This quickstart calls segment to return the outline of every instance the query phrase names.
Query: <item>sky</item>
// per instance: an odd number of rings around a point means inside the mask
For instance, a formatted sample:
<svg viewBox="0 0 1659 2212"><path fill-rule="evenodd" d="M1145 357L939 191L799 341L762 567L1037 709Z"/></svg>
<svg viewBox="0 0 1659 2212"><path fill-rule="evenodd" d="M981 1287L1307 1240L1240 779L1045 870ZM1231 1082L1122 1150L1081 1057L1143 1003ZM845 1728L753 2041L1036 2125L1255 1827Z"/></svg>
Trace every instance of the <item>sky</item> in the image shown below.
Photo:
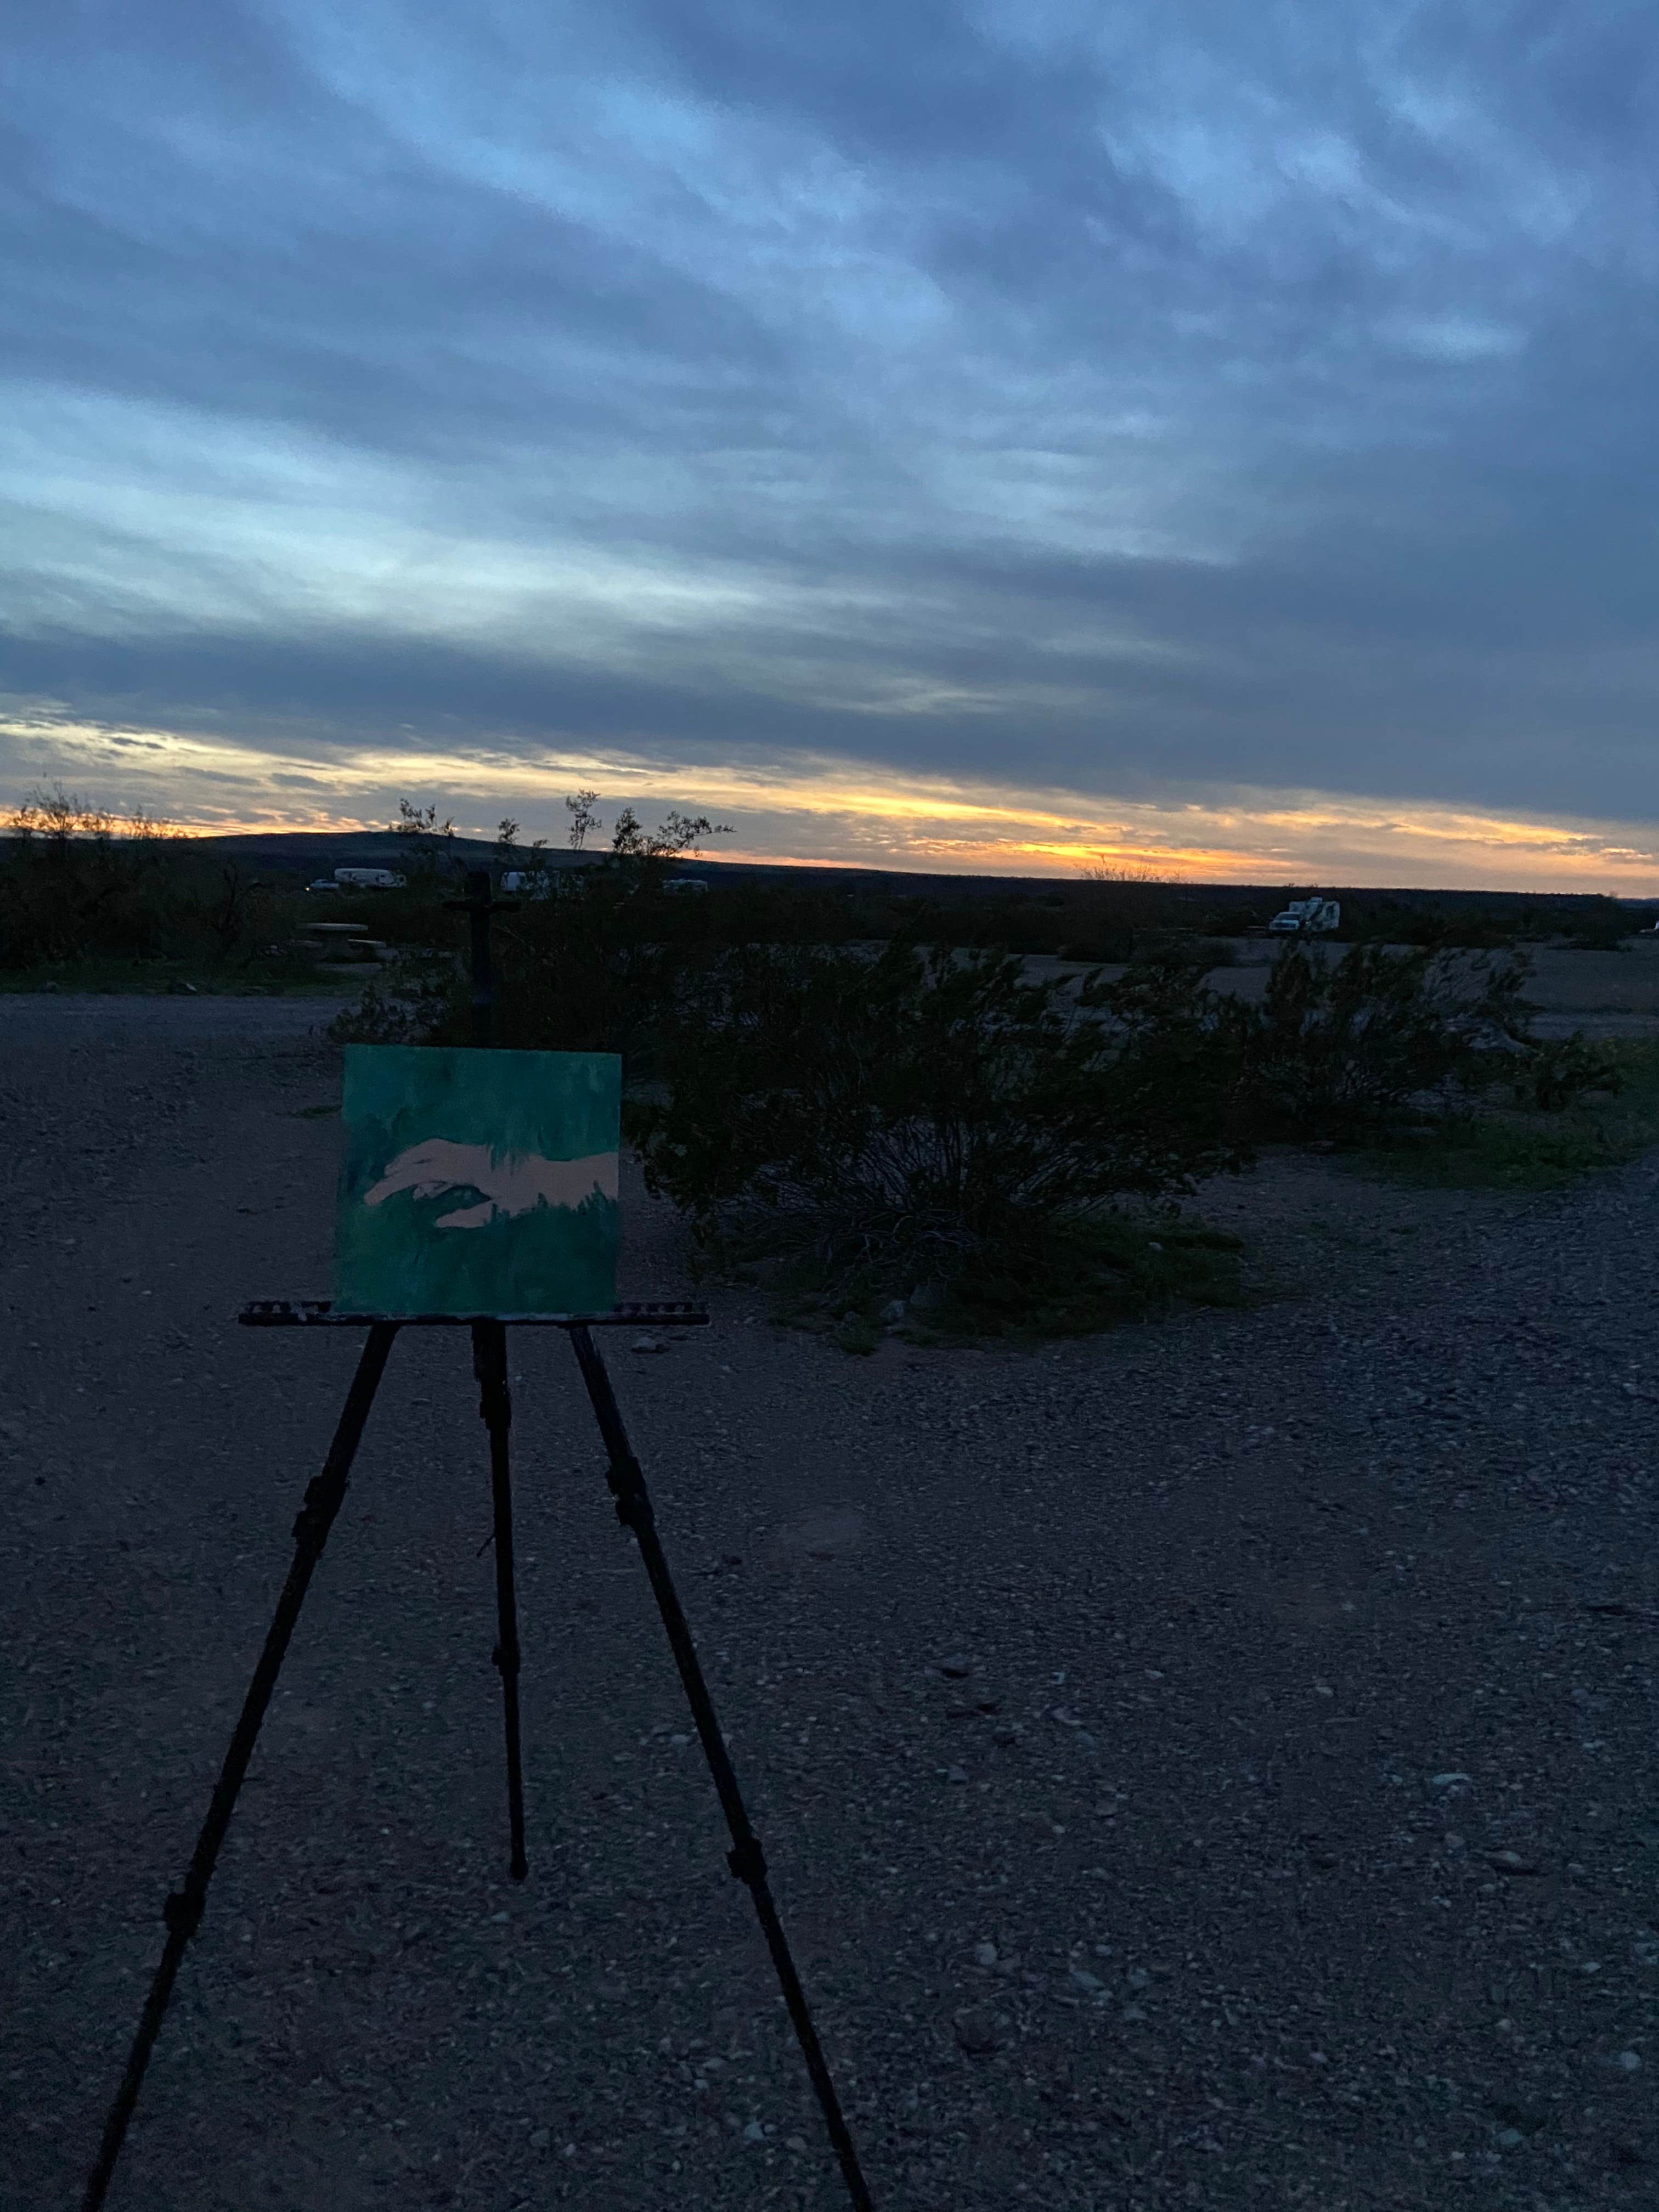
<svg viewBox="0 0 1659 2212"><path fill-rule="evenodd" d="M1206 879L1659 890L1659 16L1604 0L1173 0L1140 9L1079 0L853 0L805 9L761 1L334 0L13 0L0 78L0 809L49 783L201 829L385 825L404 796L489 831L503 814L558 841L565 793L718 815L732 855L1065 876L1085 861Z"/></svg>

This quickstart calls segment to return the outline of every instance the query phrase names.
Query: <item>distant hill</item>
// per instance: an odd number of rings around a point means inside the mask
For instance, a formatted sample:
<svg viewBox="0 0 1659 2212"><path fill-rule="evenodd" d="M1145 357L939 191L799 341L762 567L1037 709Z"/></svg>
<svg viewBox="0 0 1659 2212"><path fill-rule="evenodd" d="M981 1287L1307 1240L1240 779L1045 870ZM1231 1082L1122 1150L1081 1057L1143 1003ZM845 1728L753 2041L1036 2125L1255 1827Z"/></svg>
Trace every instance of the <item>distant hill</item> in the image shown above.
<svg viewBox="0 0 1659 2212"><path fill-rule="evenodd" d="M679 863L682 872L710 876L816 881L823 886L878 886L896 896L948 900L1039 898L1075 895L1084 880L1079 877L983 875L738 861L707 854ZM1609 895L1593 892L1463 890L1422 887L1384 890L1311 878L1255 884L1177 879L1157 887L1167 898L1208 908L1282 902L1286 896L1316 891L1337 898L1431 906L1444 911L1479 909L1484 907L1569 908L1602 902ZM262 871L308 881L344 866L394 867L410 853L407 837L390 830L358 832L264 832L191 840L197 850L236 858ZM495 851L492 841L457 837L451 848L461 866L490 865ZM544 865L560 869L586 866L604 851L581 854L551 847L543 854ZM1654 906L1659 900L1621 897L1618 903L1634 908ZM519 865L528 863L529 848L520 848Z"/></svg>
<svg viewBox="0 0 1659 2212"><path fill-rule="evenodd" d="M1199 927L1218 927L1240 908L1278 909L1287 898L1317 892L1351 904L1357 913L1374 908L1430 908L1446 915L1500 909L1510 915L1547 912L1564 916L1590 908L1659 910L1659 896L1645 899L1592 892L1443 890L1428 887L1388 889L1308 878L1270 883L1204 882L1186 879L1101 885L1101 890L1127 900L1152 896L1171 920L1176 908L1192 908ZM1018 877L730 860L713 853L678 862L677 872L708 878L792 884L850 895L864 890L896 900L963 907L980 902L1070 905L1090 889L1081 875ZM410 857L410 842L401 832L386 830L259 832L191 839L191 854L206 861L237 860L247 872L295 886L345 866L398 867ZM459 867L489 866L495 858L493 841L456 836L450 848ZM604 847L584 855L550 847L542 855L544 865L556 869L579 868L603 857ZM528 864L529 848L520 848L517 864ZM0 835L0 853L11 841Z"/></svg>

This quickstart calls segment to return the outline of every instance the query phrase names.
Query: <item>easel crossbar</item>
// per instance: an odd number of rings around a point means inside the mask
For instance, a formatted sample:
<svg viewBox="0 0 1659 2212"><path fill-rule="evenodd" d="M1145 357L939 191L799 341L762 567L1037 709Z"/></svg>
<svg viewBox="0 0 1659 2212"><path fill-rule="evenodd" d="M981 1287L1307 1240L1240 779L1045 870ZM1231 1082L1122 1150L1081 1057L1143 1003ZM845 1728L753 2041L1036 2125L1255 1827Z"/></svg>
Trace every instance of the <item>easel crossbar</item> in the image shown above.
<svg viewBox="0 0 1659 2212"><path fill-rule="evenodd" d="M556 1328L568 1331L623 1327L708 1327L710 1317L706 1310L685 1302L632 1302L591 1315L506 1312L404 1314L337 1310L330 1300L256 1300L243 1306L237 1316L240 1324L251 1327L472 1327L482 1324Z"/></svg>

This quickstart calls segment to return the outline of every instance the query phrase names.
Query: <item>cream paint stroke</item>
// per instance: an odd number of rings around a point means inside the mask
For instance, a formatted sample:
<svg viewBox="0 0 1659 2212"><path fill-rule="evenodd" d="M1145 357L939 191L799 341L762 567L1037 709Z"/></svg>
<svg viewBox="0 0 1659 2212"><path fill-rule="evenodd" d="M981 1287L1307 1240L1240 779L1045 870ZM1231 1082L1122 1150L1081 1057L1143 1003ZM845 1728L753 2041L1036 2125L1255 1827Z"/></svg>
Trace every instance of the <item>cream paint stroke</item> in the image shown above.
<svg viewBox="0 0 1659 2212"><path fill-rule="evenodd" d="M618 1195L618 1160L615 1152L556 1160L533 1155L511 1154L498 1158L490 1146L433 1138L405 1149L389 1163L380 1180L365 1194L365 1204L375 1207L399 1191L409 1190L417 1198L434 1198L459 1187L483 1192L483 1203L458 1209L436 1219L438 1229L473 1229L485 1226L499 1212L510 1217L532 1211L540 1204L575 1209L596 1192L615 1202Z"/></svg>

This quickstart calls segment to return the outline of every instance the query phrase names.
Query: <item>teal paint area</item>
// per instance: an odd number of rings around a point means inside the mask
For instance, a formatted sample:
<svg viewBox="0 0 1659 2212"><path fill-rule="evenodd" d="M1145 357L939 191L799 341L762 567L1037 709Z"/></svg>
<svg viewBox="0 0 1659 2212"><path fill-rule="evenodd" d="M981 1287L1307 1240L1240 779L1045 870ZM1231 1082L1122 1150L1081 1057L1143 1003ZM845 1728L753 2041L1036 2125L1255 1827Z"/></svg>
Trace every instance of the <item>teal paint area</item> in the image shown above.
<svg viewBox="0 0 1659 2212"><path fill-rule="evenodd" d="M618 1173L621 1060L609 1054L352 1045L346 1049L343 1111L345 1140L337 1212L335 1304L344 1310L399 1314L606 1312L614 1304L619 1235Z"/></svg>

